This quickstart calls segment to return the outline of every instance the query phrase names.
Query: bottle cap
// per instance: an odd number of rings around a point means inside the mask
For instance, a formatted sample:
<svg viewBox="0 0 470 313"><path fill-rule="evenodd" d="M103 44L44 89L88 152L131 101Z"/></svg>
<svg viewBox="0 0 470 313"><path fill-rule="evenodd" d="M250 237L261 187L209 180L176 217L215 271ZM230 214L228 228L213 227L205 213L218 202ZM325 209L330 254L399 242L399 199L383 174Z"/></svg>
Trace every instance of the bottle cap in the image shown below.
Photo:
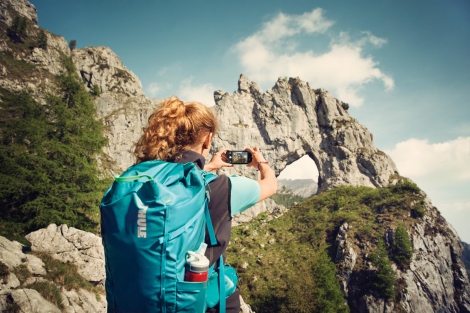
<svg viewBox="0 0 470 313"><path fill-rule="evenodd" d="M209 259L203 255L193 251L189 251L188 250L186 259L187 265L189 271L199 273L206 272L209 268Z"/></svg>

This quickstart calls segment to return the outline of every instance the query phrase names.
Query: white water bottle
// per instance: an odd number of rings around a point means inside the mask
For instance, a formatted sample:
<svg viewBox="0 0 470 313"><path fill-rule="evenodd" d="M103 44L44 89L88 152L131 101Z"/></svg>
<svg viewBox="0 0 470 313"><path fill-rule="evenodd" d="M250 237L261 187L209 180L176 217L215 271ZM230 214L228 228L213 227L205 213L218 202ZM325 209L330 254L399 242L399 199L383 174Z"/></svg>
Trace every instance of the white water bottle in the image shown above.
<svg viewBox="0 0 470 313"><path fill-rule="evenodd" d="M203 282L207 281L208 276L209 262L208 258L204 254L208 244L202 243L200 247L197 252L191 251L187 251L186 262L185 281L190 282Z"/></svg>

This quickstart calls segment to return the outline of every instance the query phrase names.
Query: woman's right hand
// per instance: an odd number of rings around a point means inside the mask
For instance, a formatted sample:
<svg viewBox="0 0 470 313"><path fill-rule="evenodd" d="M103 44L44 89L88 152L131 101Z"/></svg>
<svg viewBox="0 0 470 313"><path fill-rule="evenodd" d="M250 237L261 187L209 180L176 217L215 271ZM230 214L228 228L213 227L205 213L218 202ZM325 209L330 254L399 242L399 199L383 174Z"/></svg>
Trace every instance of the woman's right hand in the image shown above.
<svg viewBox="0 0 470 313"><path fill-rule="evenodd" d="M249 151L252 155L252 162L246 165L249 167L253 167L257 169L259 169L259 164L261 163L265 163L267 162L265 158L263 156L258 147L253 147L255 148L246 148L245 151Z"/></svg>
<svg viewBox="0 0 470 313"><path fill-rule="evenodd" d="M260 196L258 201L261 201L273 195L277 190L277 179L274 172L270 167L268 163L260 151L258 147L252 148L246 148L245 151L249 151L252 155L252 161L247 166L256 168L260 173L260 178L257 182L259 183L260 187ZM262 163L267 163L262 166L259 165Z"/></svg>

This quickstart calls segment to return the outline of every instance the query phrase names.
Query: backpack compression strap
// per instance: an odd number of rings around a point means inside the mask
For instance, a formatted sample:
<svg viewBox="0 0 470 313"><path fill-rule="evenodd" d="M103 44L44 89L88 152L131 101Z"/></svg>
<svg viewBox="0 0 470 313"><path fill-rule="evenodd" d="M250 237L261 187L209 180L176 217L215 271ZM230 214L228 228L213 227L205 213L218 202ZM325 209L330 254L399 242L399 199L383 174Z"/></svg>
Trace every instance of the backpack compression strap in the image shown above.
<svg viewBox="0 0 470 313"><path fill-rule="evenodd" d="M221 255L219 259L218 275L219 295L219 313L226 313L226 293L225 278L224 267L225 267L223 259L223 255ZM215 263L209 268L208 277L211 277L211 275L214 270L216 263Z"/></svg>
<svg viewBox="0 0 470 313"><path fill-rule="evenodd" d="M209 209L208 204L210 200L210 188L209 183L215 180L218 176L214 174L204 170L201 170L204 181L207 188L206 190L205 209L205 215L207 228L210 239L210 243L212 246L217 244L217 240L215 234L211 217Z"/></svg>

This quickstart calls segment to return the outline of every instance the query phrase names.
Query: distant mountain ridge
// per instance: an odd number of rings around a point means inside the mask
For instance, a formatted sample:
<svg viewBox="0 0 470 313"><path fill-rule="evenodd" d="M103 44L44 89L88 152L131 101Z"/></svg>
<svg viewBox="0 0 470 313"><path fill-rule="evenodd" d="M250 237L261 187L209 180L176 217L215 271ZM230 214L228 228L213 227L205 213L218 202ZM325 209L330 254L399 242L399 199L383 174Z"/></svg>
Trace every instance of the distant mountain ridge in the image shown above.
<svg viewBox="0 0 470 313"><path fill-rule="evenodd" d="M304 198L308 198L316 193L318 189L318 184L312 179L278 179L278 190L282 192L283 187L284 187L292 191L296 195L300 196Z"/></svg>

